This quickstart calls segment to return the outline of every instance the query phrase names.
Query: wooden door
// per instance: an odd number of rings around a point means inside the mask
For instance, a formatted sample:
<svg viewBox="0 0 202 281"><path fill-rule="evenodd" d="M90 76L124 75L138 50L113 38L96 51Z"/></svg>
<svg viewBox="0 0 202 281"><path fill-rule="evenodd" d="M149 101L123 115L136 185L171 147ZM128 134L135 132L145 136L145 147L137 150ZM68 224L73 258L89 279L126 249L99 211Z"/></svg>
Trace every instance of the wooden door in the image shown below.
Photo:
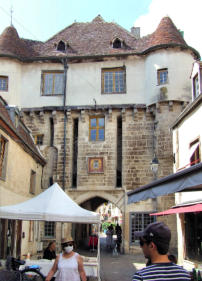
<svg viewBox="0 0 202 281"><path fill-rule="evenodd" d="M6 240L7 226L7 220L5 219L0 219L0 238L1 236L0 243L0 258L3 259L6 257L6 252L7 244Z"/></svg>
<svg viewBox="0 0 202 281"><path fill-rule="evenodd" d="M17 222L17 228L16 235L17 233L16 242L16 257L20 257L21 255L21 248L22 232L22 222L23 221L19 220Z"/></svg>

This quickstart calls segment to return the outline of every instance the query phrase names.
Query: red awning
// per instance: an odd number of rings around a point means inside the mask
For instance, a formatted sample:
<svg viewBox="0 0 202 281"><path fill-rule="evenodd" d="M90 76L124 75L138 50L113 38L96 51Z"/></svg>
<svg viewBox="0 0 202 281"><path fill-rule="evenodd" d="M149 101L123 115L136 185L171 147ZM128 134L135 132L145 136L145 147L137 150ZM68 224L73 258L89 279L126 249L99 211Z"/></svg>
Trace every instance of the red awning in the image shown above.
<svg viewBox="0 0 202 281"><path fill-rule="evenodd" d="M157 213L153 213L149 215L154 215L159 216L175 214L180 213L185 213L198 212L202 212L202 204L194 204L196 205L182 206L173 208Z"/></svg>

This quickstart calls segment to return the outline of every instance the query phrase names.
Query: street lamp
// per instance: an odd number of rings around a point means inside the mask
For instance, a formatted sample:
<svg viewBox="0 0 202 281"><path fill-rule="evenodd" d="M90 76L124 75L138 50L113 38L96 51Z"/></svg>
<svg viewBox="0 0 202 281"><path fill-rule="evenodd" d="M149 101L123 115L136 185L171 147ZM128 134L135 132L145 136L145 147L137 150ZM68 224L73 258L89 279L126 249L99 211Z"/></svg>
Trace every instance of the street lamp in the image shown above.
<svg viewBox="0 0 202 281"><path fill-rule="evenodd" d="M152 171L154 176L154 180L158 179L157 178L158 169L159 163L158 159L155 155L154 158L152 160L150 164L151 170Z"/></svg>

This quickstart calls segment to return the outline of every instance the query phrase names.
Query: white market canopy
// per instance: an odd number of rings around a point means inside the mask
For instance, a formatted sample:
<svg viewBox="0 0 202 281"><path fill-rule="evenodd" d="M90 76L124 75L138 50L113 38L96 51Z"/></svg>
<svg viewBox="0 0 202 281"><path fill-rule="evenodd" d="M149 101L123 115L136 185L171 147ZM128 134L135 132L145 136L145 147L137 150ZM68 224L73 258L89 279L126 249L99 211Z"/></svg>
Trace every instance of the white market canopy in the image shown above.
<svg viewBox="0 0 202 281"><path fill-rule="evenodd" d="M5 206L0 207L0 218L9 219L26 220L26 221L30 220L64 222L87 223L100 223L100 215L96 213L82 208L69 197L61 188L57 183L55 183L46 190L35 197L24 202L15 205Z"/></svg>

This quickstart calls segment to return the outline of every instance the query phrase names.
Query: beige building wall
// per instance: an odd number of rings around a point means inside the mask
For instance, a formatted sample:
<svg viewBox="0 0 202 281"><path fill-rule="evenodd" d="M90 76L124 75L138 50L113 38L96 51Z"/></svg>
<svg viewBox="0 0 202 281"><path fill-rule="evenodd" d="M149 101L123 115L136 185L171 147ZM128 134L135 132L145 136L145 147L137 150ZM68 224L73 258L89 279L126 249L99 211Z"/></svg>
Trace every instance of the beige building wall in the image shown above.
<svg viewBox="0 0 202 281"><path fill-rule="evenodd" d="M191 101L191 84L189 79L192 68L192 64L194 60L193 57L189 51L183 52L176 48L174 49L166 50L162 50L155 52L148 55L145 60L145 89L144 93L146 94L145 101L146 104L151 104L159 101L168 100L172 100ZM158 85L157 76L157 70L168 68L168 82L164 85Z"/></svg>
<svg viewBox="0 0 202 281"><path fill-rule="evenodd" d="M201 151L201 147L202 131L199 120L202 120L202 107L200 103L198 106L193 108L181 121L173 130L173 150L175 154L176 162L174 166L175 171L182 169L188 168L190 165L190 158L194 152L189 145L196 140L199 140L199 146L200 160L202 156ZM188 269L192 269L195 264L191 261L185 261L185 221L184 214L177 214L177 227L178 249L178 262L183 265ZM202 200L202 191L192 191L194 192L188 191L190 192L181 192L175 194L175 205L181 204L185 204L191 201L196 202ZM196 73L197 68L195 64L195 68L193 70L194 75L191 76L194 77Z"/></svg>
<svg viewBox="0 0 202 281"><path fill-rule="evenodd" d="M32 198L35 195L41 192L41 186L42 166L33 159L31 155L24 151L24 149L15 141L4 132L0 128L0 134L6 138L8 142L7 145L7 152L6 175L5 180L1 179L0 182L0 206L12 205L15 204L20 203ZM33 233L29 233L29 222L23 222L22 227L22 234L24 231L24 238L22 238L21 251L21 255L27 254L28 245L30 244L29 237L33 237ZM30 180L31 170L35 171L36 175L35 194L31 194L29 191L30 185ZM36 244L36 240L32 239L31 247L33 252L34 252L37 246Z"/></svg>
<svg viewBox="0 0 202 281"><path fill-rule="evenodd" d="M190 144L194 141L198 139L201 146L202 134L202 130L199 124L199 120L202 120L202 106L198 108L193 109L192 113L183 119L179 126L176 127L173 131L173 146L174 152L178 161L174 167L175 171L189 166L191 154L193 153L192 148L191 150ZM190 131L191 128L191 133ZM200 152L201 154L201 149Z"/></svg>
<svg viewBox="0 0 202 281"><path fill-rule="evenodd" d="M67 74L67 94L66 105L74 106L83 105L94 105L96 100L96 105L121 104L152 104L159 101L168 100L180 100L189 101L191 87L189 78L193 61L193 57L189 51L182 51L177 48L168 50L159 50L149 54L145 57L133 56L120 60L114 59L98 62L91 61L78 63L73 63L69 62ZM9 76L9 88L8 92L2 92L2 96L7 100L9 104L14 104L22 108L30 108L48 106L63 106L63 96L43 96L41 90L41 79L43 71L55 71L64 69L63 64L57 63L36 62L28 63L22 63L12 60L4 59L0 61L0 67L4 70L2 74ZM126 67L126 93L122 94L101 94L101 72L102 68L114 68L117 67ZM164 85L158 85L157 80L157 69L168 68L168 82Z"/></svg>
<svg viewBox="0 0 202 281"><path fill-rule="evenodd" d="M0 63L0 67L1 71L0 70L0 75L4 76L8 76L8 91L5 92L1 91L1 96L6 100L8 104L15 105L20 107L21 103L22 83L21 84L22 78L22 63L17 60L13 60L1 57Z"/></svg>

